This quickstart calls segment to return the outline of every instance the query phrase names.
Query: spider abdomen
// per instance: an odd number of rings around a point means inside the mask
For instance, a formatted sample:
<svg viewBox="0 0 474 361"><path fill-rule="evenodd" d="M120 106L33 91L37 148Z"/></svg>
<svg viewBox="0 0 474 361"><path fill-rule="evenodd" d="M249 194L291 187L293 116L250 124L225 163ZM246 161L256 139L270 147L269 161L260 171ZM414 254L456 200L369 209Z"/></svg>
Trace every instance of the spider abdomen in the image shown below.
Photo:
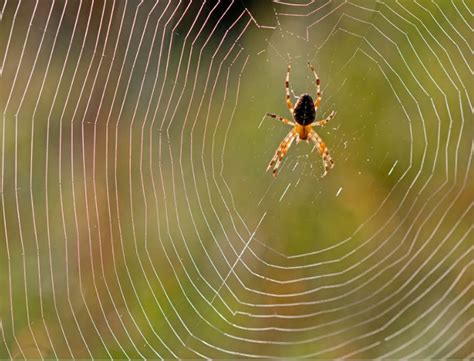
<svg viewBox="0 0 474 361"><path fill-rule="evenodd" d="M295 105L294 110L293 116L295 121L299 124L304 126L313 123L315 119L315 109L314 102L312 98L309 94L302 94L298 99Z"/></svg>

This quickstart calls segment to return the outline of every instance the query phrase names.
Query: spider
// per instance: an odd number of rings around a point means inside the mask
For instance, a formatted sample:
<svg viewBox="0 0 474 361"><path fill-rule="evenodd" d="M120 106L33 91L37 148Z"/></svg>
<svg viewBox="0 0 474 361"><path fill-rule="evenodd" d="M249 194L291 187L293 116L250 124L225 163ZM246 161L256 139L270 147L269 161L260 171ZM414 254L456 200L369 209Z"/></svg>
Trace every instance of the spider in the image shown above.
<svg viewBox="0 0 474 361"><path fill-rule="evenodd" d="M320 80L312 65L308 61L308 65L315 77L317 96L315 103L309 94L303 94L299 96L294 107L290 99L289 76L290 76L291 64L288 65L287 73L285 82L286 96L286 103L293 118L294 122L273 113L267 113L266 115L279 120L283 123L293 127L280 144L276 151L267 168L267 171L273 168L273 175L276 176L283 158L294 141L298 144L302 140L310 141L314 142L323 160L324 169L323 178L329 169L333 168L334 164L326 145L318 134L313 128L315 126L324 126L336 115L336 111L332 111L327 118L315 122L316 112L320 104L321 100Z"/></svg>

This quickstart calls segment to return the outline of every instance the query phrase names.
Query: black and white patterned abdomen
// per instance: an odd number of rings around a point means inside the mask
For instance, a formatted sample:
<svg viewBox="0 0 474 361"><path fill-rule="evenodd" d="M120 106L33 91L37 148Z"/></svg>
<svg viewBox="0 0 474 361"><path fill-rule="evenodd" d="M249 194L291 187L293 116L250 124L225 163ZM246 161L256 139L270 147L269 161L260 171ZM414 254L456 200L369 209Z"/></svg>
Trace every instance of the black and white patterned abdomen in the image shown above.
<svg viewBox="0 0 474 361"><path fill-rule="evenodd" d="M293 116L295 121L299 124L304 126L312 123L315 119L315 109L314 102L312 98L309 94L302 94L298 99L294 108Z"/></svg>

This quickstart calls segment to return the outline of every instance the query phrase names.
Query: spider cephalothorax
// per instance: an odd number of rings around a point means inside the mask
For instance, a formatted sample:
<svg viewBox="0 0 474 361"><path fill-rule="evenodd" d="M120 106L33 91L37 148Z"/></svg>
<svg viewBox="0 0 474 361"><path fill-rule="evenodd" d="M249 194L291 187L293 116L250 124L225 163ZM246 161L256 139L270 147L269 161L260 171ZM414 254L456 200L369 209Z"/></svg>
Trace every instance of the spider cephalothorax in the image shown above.
<svg viewBox="0 0 474 361"><path fill-rule="evenodd" d="M267 115L277 119L286 124L293 126L293 128L287 135L280 144L274 156L267 167L267 171L273 167L273 174L275 177L284 156L293 142L299 143L300 140L313 141L322 157L325 171L323 176L327 175L327 171L333 167L334 163L330 155L327 147L321 138L313 128L315 126L325 126L336 114L333 110L327 118L315 122L316 112L320 104L321 100L320 80L310 62L308 64L315 77L317 93L318 94L315 102L309 94L304 94L299 97L294 108L290 98L289 79L291 65L288 65L287 75L285 80L286 96L286 102L295 122L289 120L273 113L267 113Z"/></svg>

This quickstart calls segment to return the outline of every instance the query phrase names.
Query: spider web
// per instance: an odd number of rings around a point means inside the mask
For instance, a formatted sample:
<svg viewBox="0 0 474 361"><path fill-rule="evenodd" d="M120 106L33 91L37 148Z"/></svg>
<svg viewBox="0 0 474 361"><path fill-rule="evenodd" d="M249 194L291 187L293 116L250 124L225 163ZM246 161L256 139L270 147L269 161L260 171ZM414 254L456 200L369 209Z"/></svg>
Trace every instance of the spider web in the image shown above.
<svg viewBox="0 0 474 361"><path fill-rule="evenodd" d="M0 358L152 358L310 357L315 358L472 358L472 184L469 180L472 155L472 66L472 11L468 1L174 1L6 1L1 2L0 63L1 145ZM312 61L321 79L323 97L318 119L336 109L337 115L326 127L317 129L337 164L324 179L321 159L304 142L290 149L275 180L263 171L289 128L263 115L268 111L289 117L284 98L284 79L289 61L293 66L290 82L295 94L315 92L313 76L305 63Z"/></svg>

